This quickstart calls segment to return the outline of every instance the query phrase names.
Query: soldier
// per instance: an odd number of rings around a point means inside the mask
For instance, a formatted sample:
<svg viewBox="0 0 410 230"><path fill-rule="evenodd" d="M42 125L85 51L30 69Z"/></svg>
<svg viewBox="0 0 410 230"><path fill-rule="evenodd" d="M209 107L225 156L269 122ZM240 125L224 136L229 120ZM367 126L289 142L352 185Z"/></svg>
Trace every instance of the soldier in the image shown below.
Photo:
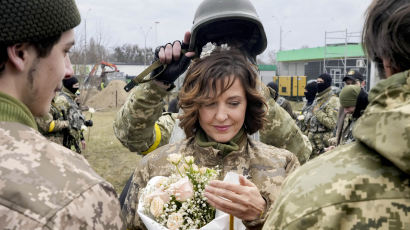
<svg viewBox="0 0 410 230"><path fill-rule="evenodd" d="M51 104L49 112L45 115L40 117L35 116L35 120L38 127L39 132L49 140L61 145L63 145L64 135L69 129L70 125L68 120L64 119L64 115L61 108L57 108L57 106L55 103L55 98L53 98Z"/></svg>
<svg viewBox="0 0 410 230"><path fill-rule="evenodd" d="M354 139L352 131L357 120L362 114L366 108L368 104L368 95L366 91L358 85L348 85L343 88L339 96L340 103L343 110L343 114L346 114L346 119L347 121L343 123L343 127L340 128L340 132L334 137L329 140L330 146L324 151L328 151L339 145L346 144L356 140Z"/></svg>
<svg viewBox="0 0 410 230"><path fill-rule="evenodd" d="M44 116L50 109L50 103L56 92L61 90L63 78L72 75L73 71L68 53L74 43L74 27L80 23L81 18L74 0L55 0L51 1L29 0L15 0L11 1L1 1L0 14L0 173L0 220L2 229L123 229L123 223L115 191L112 186L93 171L84 157L46 139L38 132L34 116Z"/></svg>
<svg viewBox="0 0 410 230"><path fill-rule="evenodd" d="M343 79L344 86L345 85L358 85L362 88L364 88L366 83L362 74L358 71L354 70L350 70Z"/></svg>
<svg viewBox="0 0 410 230"><path fill-rule="evenodd" d="M336 127L336 131L333 138L330 139L329 142L330 145L337 146L339 143L342 133L342 131L349 122L349 118L350 120L352 116L344 113L344 108L341 106L339 109L338 114L338 118ZM361 87L362 88L362 92L361 93L362 97L366 96L367 99L367 93L364 89L365 85L365 81L363 75L359 73L361 72L354 70L350 70L343 79L343 82L345 86L350 85L357 85Z"/></svg>
<svg viewBox="0 0 410 230"><path fill-rule="evenodd" d="M219 166L221 172L218 179L223 179L230 170L240 175L240 184L231 186L230 182L212 181L205 190L208 203L218 209L239 218L248 229L260 229L265 221L267 211L277 196L282 182L299 164L295 155L288 151L264 144L253 140L248 136L260 129L263 125L266 104L264 98L258 90L258 77L252 66L242 53L231 49L212 54L197 61L189 68L179 95L181 108L185 111L180 120L181 125L187 138L178 142L158 148L143 159L135 170L131 185L127 193L127 197L122 210L127 220L128 229L144 229L144 226L136 212L141 189L145 187L149 179L155 176L169 176L171 172L170 164L166 160L170 153L178 153L188 157L193 155L198 166L214 167Z"/></svg>
<svg viewBox="0 0 410 230"><path fill-rule="evenodd" d="M312 145L313 149L311 159L315 157L324 152L325 148L330 146L328 141L333 135L334 129L336 128L337 116L338 111L340 104L338 98L332 93L331 86L332 80L330 74L321 74L317 79L317 95L313 104L312 116L310 120L309 126L308 137Z"/></svg>
<svg viewBox="0 0 410 230"><path fill-rule="evenodd" d="M86 148L86 144L83 133L85 128L83 127L89 127L93 125L93 122L90 120L86 120L81 111L77 103L77 97L76 93L79 88L79 84L78 79L74 77L63 79L63 86L62 90L55 98L55 103L65 118L64 119L69 121L69 129L64 131L63 136L63 145L68 148L74 150L79 153L81 153L80 144L81 142L81 147L83 150Z"/></svg>
<svg viewBox="0 0 410 230"><path fill-rule="evenodd" d="M256 56L264 51L267 44L265 32L254 7L249 0L230 1L206 0L201 3L196 12L192 29L192 37L190 32L186 33L182 44L178 41L156 49L156 56L163 63L168 63L167 69L161 73L159 69L153 72L154 76L158 75L156 79L146 84L139 85L131 94L117 115L114 124L114 133L121 143L132 151L145 155L157 148L180 138L178 132L178 114L172 113L162 113L163 104L162 100L174 86L174 81L186 70L195 54L199 56L202 51L202 47L211 42L218 46L225 44L238 48L246 55L251 63L256 63ZM294 121L270 96L268 89L264 86L263 91L269 107L266 126L260 132L260 140L265 143L288 150L296 154L300 162L304 163L309 158L311 151L311 146L308 140L297 127ZM181 56L181 46L186 49L189 47L196 52L188 52Z"/></svg>
<svg viewBox="0 0 410 230"><path fill-rule="evenodd" d="M286 111L288 112L290 116L294 119L296 119L296 114L293 113L292 107L288 100L287 100L279 95L278 85L277 84L273 82L269 82L267 85L270 92L271 97Z"/></svg>
<svg viewBox="0 0 410 230"><path fill-rule="evenodd" d="M302 109L301 113L302 114L297 117L297 124L298 126L305 135L308 135L309 128L310 124L310 120L312 116L313 106L312 106L317 93L317 84L316 80L310 80L305 87L304 93L306 100L306 102Z"/></svg>
<svg viewBox="0 0 410 230"><path fill-rule="evenodd" d="M410 0L374 0L368 8L363 33L363 43L368 57L377 64L380 75L386 79L379 82L369 93L369 104L363 115L357 121L352 133L357 141L339 147L309 162L287 178L282 188L281 194L276 201L263 230L280 229L409 229L410 223L409 213L410 201L410 137L409 133L410 115L410 33Z"/></svg>
<svg viewBox="0 0 410 230"><path fill-rule="evenodd" d="M83 150L86 148L86 144L83 132L85 127L91 127L93 124L92 120L85 120L85 118L81 112L77 103L78 98L77 94L79 87L78 79L74 77L71 77L63 80L63 88L52 101L49 113L41 117L35 117L40 132L50 140L66 147L74 150L79 153L81 153L80 143Z"/></svg>

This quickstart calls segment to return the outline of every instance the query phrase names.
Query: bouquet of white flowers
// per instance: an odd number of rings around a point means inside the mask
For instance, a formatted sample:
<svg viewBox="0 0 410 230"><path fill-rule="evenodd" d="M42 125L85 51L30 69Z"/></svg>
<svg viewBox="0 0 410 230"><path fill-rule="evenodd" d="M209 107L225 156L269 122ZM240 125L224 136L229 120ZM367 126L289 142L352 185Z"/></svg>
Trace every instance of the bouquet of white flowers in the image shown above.
<svg viewBox="0 0 410 230"><path fill-rule="evenodd" d="M199 168L194 162L194 158L191 156L184 157L179 154L170 154L168 160L175 168L175 173L168 177L155 177L150 180L146 188L144 189L139 203L142 208L142 213L140 213L140 206L138 211L146 226L149 228L147 222L154 220L154 222L166 227L171 230L178 229L198 229L204 226L210 222L215 218L215 209L207 203L203 193L206 185L212 180L216 179L219 174L218 170L203 167ZM145 218L148 216L150 219Z"/></svg>

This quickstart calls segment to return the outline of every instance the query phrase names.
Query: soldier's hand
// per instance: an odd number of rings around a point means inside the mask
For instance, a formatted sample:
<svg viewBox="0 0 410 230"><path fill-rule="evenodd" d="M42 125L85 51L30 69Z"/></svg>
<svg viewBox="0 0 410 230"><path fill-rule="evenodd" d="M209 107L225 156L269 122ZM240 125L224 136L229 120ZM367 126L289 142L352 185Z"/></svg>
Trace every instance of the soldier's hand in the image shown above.
<svg viewBox="0 0 410 230"><path fill-rule="evenodd" d="M324 152L327 152L334 149L336 147L332 145L333 146L330 146L326 148L324 148Z"/></svg>
<svg viewBox="0 0 410 230"><path fill-rule="evenodd" d="M93 125L93 121L91 120L87 120L84 122L85 126L90 127L94 126Z"/></svg>
<svg viewBox="0 0 410 230"><path fill-rule="evenodd" d="M81 140L81 146L84 151L86 148L86 144L85 140Z"/></svg>
<svg viewBox="0 0 410 230"><path fill-rule="evenodd" d="M188 67L191 59L195 54L194 52L188 52L181 56L181 50L183 49L187 50L189 46L189 43L191 35L190 32L186 32L184 38L184 42L183 40L182 45L180 41L174 41L173 44L169 43L164 46L157 47L155 51L155 60L160 60L160 62L168 65L166 69L158 76L157 75L156 80L164 83L169 84L173 83ZM152 72L150 76L155 76L160 73L163 67L159 67Z"/></svg>

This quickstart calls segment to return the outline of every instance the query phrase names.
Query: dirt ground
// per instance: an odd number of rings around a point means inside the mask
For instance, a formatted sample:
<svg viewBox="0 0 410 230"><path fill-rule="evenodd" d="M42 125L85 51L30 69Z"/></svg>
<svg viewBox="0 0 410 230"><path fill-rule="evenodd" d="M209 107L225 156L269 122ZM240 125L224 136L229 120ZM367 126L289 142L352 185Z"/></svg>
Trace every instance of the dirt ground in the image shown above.
<svg viewBox="0 0 410 230"><path fill-rule="evenodd" d="M131 152L118 141L114 134L113 127L113 123L117 110L110 110L108 111L98 111L93 114L92 118L94 125L85 132L85 139L87 143L86 150L82 153L95 171L113 185L119 196L126 182L136 166L141 157ZM83 112L87 119L90 119L91 114L87 112Z"/></svg>

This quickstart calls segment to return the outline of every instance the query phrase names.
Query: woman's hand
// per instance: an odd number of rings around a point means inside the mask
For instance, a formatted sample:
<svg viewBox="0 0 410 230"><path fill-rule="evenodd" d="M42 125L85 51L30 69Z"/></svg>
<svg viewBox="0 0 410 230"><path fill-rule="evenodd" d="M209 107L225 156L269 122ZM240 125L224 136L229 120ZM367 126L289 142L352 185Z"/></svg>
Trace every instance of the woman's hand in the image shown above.
<svg viewBox="0 0 410 230"><path fill-rule="evenodd" d="M205 197L207 197L209 205L210 204L217 209L232 215L242 220L249 221L255 220L259 218L264 213L265 209L266 203L260 194L258 189L255 184L254 184L241 175L239 178L240 185L215 180L209 183L205 190Z"/></svg>

